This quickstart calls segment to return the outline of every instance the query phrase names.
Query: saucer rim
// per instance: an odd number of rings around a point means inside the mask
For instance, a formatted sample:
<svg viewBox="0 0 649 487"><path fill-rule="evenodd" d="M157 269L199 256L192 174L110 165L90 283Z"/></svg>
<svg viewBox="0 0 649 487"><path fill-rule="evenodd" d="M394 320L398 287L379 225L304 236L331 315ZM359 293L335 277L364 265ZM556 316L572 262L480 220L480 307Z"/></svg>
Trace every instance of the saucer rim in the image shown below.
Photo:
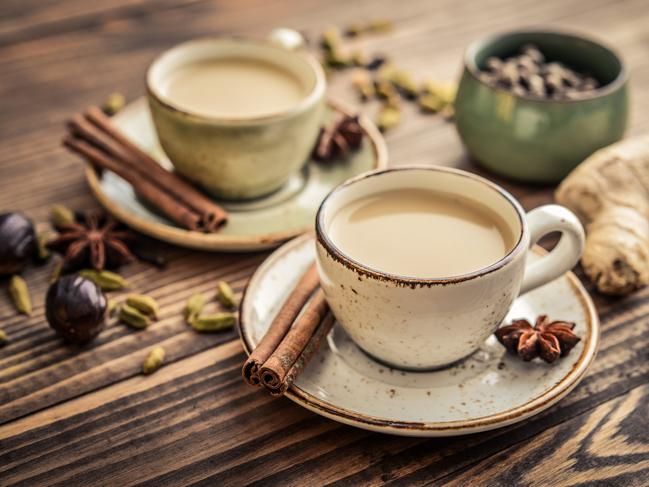
<svg viewBox="0 0 649 487"><path fill-rule="evenodd" d="M103 191L100 181L91 164L87 163L85 167L85 179L93 195L97 200L112 216L136 230L151 237L183 247L203 250L241 252L270 249L278 246L293 238L310 231L312 226L304 227L257 235L225 235L218 233L205 233L187 230L167 224L149 220L132 213L118 204ZM359 120L360 124L367 135L374 155L372 170L386 168L388 164L388 150L384 139L377 127L367 117L360 115ZM117 118L127 116L132 112L144 109L148 109L146 97L141 96L126 106L113 117ZM337 112L349 115L353 111L341 103L326 99L327 106Z"/></svg>
<svg viewBox="0 0 649 487"><path fill-rule="evenodd" d="M559 279L566 278L587 319L585 325L589 333L581 355L570 370L553 386L524 404L489 415L463 420L428 422L416 422L395 420L363 414L333 405L316 397L293 384L285 394L291 400L314 412L329 418L346 424L373 431L408 436L450 436L466 434L489 430L513 424L538 414L553 405L568 394L581 380L596 356L599 347L600 337L599 317L591 298L575 274L570 271ZM316 241L314 234L306 234L295 238L283 245L271 254L257 269L247 284L242 296L240 309L243 309L249 290L264 270L270 267L285 253L304 244L308 240ZM252 348L249 337L246 332L247 326L244 321L244 314L240 313L237 328L240 340L247 355L250 355ZM532 249L537 255L548 252L536 244Z"/></svg>

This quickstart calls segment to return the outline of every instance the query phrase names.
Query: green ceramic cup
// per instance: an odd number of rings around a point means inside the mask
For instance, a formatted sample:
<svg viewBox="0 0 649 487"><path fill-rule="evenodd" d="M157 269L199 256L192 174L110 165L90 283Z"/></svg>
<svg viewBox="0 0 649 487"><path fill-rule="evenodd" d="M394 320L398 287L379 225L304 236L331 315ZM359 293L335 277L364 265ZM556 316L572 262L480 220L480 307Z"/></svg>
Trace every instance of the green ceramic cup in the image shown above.
<svg viewBox="0 0 649 487"><path fill-rule="evenodd" d="M464 68L455 103L457 129L470 154L484 167L500 175L517 180L542 183L552 183L560 180L589 155L598 149L621 139L626 128L628 116L628 75L622 60L611 48L580 36L557 32L519 31L490 36L471 44L465 53ZM490 86L479 79L479 73L487 58L494 56L505 58L515 54L525 43L534 43L552 61L559 61L576 70L590 74L599 80L603 86L592 94L576 100L541 100L515 95L503 89Z"/></svg>
<svg viewBox="0 0 649 487"><path fill-rule="evenodd" d="M209 38L190 41L176 46L160 55L150 66L146 78L149 107L160 144L177 171L215 196L235 200L255 198L268 194L280 188L291 176L305 165L317 138L324 115L326 79L320 64L303 50L290 48L300 46L286 37L278 37L274 32L267 41L233 38ZM221 58L237 58L274 64L293 74L305 87L305 96L298 104L284 111L252 117L241 116L219 117L193 112L178 105L165 89L166 81L175 71L190 63Z"/></svg>

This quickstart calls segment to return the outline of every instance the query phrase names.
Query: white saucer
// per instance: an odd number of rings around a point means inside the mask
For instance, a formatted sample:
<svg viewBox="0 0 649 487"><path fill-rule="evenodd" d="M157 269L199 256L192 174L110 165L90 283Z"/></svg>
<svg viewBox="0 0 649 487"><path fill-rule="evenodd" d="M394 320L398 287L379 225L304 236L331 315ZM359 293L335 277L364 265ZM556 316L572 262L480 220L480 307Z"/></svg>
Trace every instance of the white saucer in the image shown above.
<svg viewBox="0 0 649 487"><path fill-rule="evenodd" d="M204 233L189 231L176 225L142 202L128 182L110 171L104 171L100 178L88 164L86 171L86 177L91 190L100 203L116 218L133 228L152 237L181 246L206 250L229 251L249 251L275 247L288 240L313 228L314 218L321 201L338 184L358 174L387 166L387 151L383 137L371 121L361 117L360 122L366 136L360 149L352 153L343 161L336 161L330 164L319 164L309 160L301 172L296 174L279 190L265 197L243 202L218 201L231 214L227 224L216 233ZM143 149L154 157L166 169L173 168L159 145L145 98L141 98L130 104L113 117L114 124ZM348 113L342 108L328 103L327 122L337 113Z"/></svg>
<svg viewBox="0 0 649 487"><path fill-rule="evenodd" d="M527 364L508 354L492 335L473 356L447 369L431 372L408 372L392 369L374 361L357 348L337 323L316 355L286 394L290 399L317 413L343 423L374 431L400 435L429 437L458 435L488 430L519 422L548 408L570 392L584 375L595 356L599 341L599 322L592 301L574 274L568 274L517 299L507 319L526 318L532 321L540 314L547 314L553 319L576 321L575 331L582 339L567 356L550 365L537 359ZM275 314L291 288L312 261L316 252L312 235L304 235L287 243L273 253L258 269L250 281L241 306L239 332L246 352L250 353L261 339ZM535 254L530 254L531 260L539 257Z"/></svg>

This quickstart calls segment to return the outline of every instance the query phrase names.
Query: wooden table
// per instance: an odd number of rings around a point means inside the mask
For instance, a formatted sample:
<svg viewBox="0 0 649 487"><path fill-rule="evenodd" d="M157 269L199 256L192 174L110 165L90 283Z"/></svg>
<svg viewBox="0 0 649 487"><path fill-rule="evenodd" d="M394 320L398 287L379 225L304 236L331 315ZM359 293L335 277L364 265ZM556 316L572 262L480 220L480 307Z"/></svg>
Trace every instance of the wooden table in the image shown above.
<svg viewBox="0 0 649 487"><path fill-rule="evenodd" d="M43 300L52 264L25 272L36 306L32 317L17 316L4 292L0 293L0 325L12 340L0 354L0 484L124 485L144 482L155 485L277 483L284 485L316 485L331 482L359 485L396 481L409 484L504 485L581 484L640 485L649 483L649 290L616 301L595 297L602 322L601 350L586 378L570 395L548 411L521 424L486 433L447 439L411 439L374 434L321 418L284 399L274 399L243 384L239 373L244 354L234 332L209 336L192 333L179 317L187 297L193 292L212 292L218 279L228 280L239 293L266 254L212 254L169 248L170 264L164 272L140 263L122 269L132 288L154 296L162 305L161 320L143 333L113 323L91 346L79 350L64 345L44 322ZM452 78L458 74L463 49L471 40L490 32L533 24L581 30L604 38L623 52L632 73L633 114L630 134L645 133L649 124L649 5L643 0L616 2L609 0L431 1L317 1L98 0L2 0L0 12L0 210L21 210L45 227L50 206L58 202L76 209L97 206L85 185L79 161L60 147L64 118L116 90L133 99L142 94L144 69L158 52L181 41L198 36L228 33L261 35L276 25L302 29L314 39L328 24L343 24L368 18L392 18L397 26L392 34L365 40L368 51L381 51L420 77ZM421 115L407 109L403 125L387 135L392 164L433 163L476 169L467 159L452 125L438 117ZM528 209L551 200L552 188L506 184ZM147 350L158 342L166 348L169 362L153 376L141 376L140 365ZM345 75L332 79L332 96L355 104Z"/></svg>

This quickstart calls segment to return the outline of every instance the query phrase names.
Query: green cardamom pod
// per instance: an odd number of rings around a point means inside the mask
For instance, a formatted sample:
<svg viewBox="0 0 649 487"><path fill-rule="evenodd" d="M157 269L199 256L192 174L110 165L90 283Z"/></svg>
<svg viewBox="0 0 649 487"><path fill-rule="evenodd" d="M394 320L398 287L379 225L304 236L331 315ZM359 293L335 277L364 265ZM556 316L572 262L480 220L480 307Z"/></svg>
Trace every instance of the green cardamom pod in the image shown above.
<svg viewBox="0 0 649 487"><path fill-rule="evenodd" d="M102 111L107 115L113 115L123 108L125 104L125 99L124 95L118 92L112 92L108 97L102 106Z"/></svg>
<svg viewBox="0 0 649 487"><path fill-rule="evenodd" d="M376 82L375 88L377 96L381 99L388 100L397 98L398 94L394 86L390 81L384 80L380 80Z"/></svg>
<svg viewBox="0 0 649 487"><path fill-rule="evenodd" d="M108 299L107 305L108 313L109 316L113 316L116 310L117 310L118 304L116 300L114 299Z"/></svg>
<svg viewBox="0 0 649 487"><path fill-rule="evenodd" d="M237 323L237 315L233 313L216 313L216 314L201 316L190 320L190 325L197 331L206 333L223 331L232 328Z"/></svg>
<svg viewBox="0 0 649 487"><path fill-rule="evenodd" d="M50 211L50 215L51 221L56 228L61 225L75 222L75 217L73 212L68 208L62 205L54 205Z"/></svg>
<svg viewBox="0 0 649 487"><path fill-rule="evenodd" d="M410 73L402 70L398 70L395 74L394 81L395 86L400 89L404 96L411 98L415 98L417 95L419 89L417 84Z"/></svg>
<svg viewBox="0 0 649 487"><path fill-rule="evenodd" d="M341 42L341 34L339 29L335 26L331 26L324 31L322 35L321 46L326 50L331 51L336 50L340 46Z"/></svg>
<svg viewBox="0 0 649 487"><path fill-rule="evenodd" d="M232 289L228 283L224 281L220 281L218 284L217 298L222 305L228 308L235 308L238 306L238 302L234 293Z"/></svg>
<svg viewBox="0 0 649 487"><path fill-rule="evenodd" d="M205 297L201 294L193 294L187 301L184 313L187 323L189 323L202 312L205 302Z"/></svg>
<svg viewBox="0 0 649 487"><path fill-rule="evenodd" d="M13 275L10 281L9 291L15 306L18 311L23 314L30 315L32 311L32 303L28 287L24 279L18 275Z"/></svg>
<svg viewBox="0 0 649 487"><path fill-rule="evenodd" d="M151 316L157 318L159 311L159 306L155 299L149 296L145 295L136 294L132 294L127 297L126 302L130 306L135 308L146 315Z"/></svg>
<svg viewBox="0 0 649 487"><path fill-rule="evenodd" d="M428 80L423 83L422 91L435 96L445 105L453 104L457 90L457 83L453 82L446 82L444 83L433 80Z"/></svg>
<svg viewBox="0 0 649 487"><path fill-rule="evenodd" d="M356 50L352 52L351 56L351 60L354 65L358 67L363 67L369 64L370 60L368 56L364 52L359 50Z"/></svg>
<svg viewBox="0 0 649 487"><path fill-rule="evenodd" d="M431 94L424 94L419 96L417 101L419 106L422 111L432 113L436 113L442 109L445 105L441 99L435 95Z"/></svg>
<svg viewBox="0 0 649 487"><path fill-rule="evenodd" d="M386 131L396 126L400 123L401 118L401 114L399 110L395 108L388 106L384 106L380 111L377 118L377 124L378 128L382 131Z"/></svg>
<svg viewBox="0 0 649 487"><path fill-rule="evenodd" d="M49 282L52 283L56 282L59 278L62 272L63 266L63 261L60 261L55 264L52 274L51 274Z"/></svg>
<svg viewBox="0 0 649 487"><path fill-rule="evenodd" d="M128 285L127 281L123 277L116 273L104 270L100 271L92 269L84 269L78 272L78 274L83 277L90 280L99 286L103 291L110 291L122 289Z"/></svg>
<svg viewBox="0 0 649 487"><path fill-rule="evenodd" d="M377 73L376 78L377 82L386 82L393 83L395 80L398 72L394 65L388 63L382 66Z"/></svg>
<svg viewBox="0 0 649 487"><path fill-rule="evenodd" d="M120 308L118 318L119 316L119 320L130 326L134 328L141 329L147 328L151 323L151 321L149 317L142 313L137 309L133 307L128 304L123 304Z"/></svg>
<svg viewBox="0 0 649 487"><path fill-rule="evenodd" d="M371 77L367 71L362 69L359 69L354 71L352 75L352 85L356 90L362 99L366 101L372 98L376 93L373 81L372 81Z"/></svg>
<svg viewBox="0 0 649 487"><path fill-rule="evenodd" d="M352 60L350 55L336 48L337 49L328 50L325 54L324 60L327 65L332 68L342 68L350 66L352 64Z"/></svg>
<svg viewBox="0 0 649 487"><path fill-rule="evenodd" d="M7 335L4 331L0 329L0 347L2 347L7 344L9 340Z"/></svg>
<svg viewBox="0 0 649 487"><path fill-rule="evenodd" d="M44 233L39 233L37 236L37 251L36 255L39 261L43 263L47 261L50 258L51 254L49 250L46 245L48 239L48 235Z"/></svg>
<svg viewBox="0 0 649 487"><path fill-rule="evenodd" d="M144 361L142 366L142 370L145 375L151 374L159 369L163 363L165 358L165 350L160 346L156 346L151 349L148 355Z"/></svg>

